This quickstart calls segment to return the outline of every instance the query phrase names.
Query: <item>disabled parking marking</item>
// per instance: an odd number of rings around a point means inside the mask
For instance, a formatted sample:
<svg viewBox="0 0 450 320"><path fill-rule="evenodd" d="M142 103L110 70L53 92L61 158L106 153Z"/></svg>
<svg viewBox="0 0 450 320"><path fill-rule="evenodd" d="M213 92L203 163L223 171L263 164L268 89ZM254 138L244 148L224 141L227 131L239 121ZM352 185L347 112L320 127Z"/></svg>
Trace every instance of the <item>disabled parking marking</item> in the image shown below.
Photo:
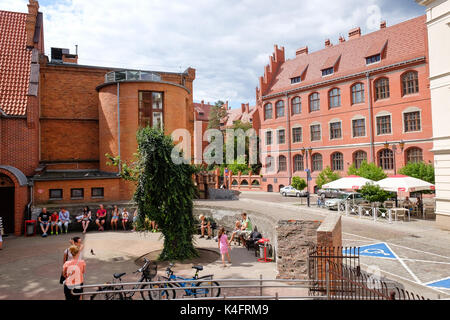
<svg viewBox="0 0 450 320"><path fill-rule="evenodd" d="M427 286L437 288L443 289L450 290L450 277L449 277L436 281L431 282L426 284Z"/></svg>
<svg viewBox="0 0 450 320"><path fill-rule="evenodd" d="M373 244L359 247L360 251L359 252L360 256L366 256L378 258L397 259L399 258L393 253L393 251L385 244L387 243L376 243L378 244ZM350 250L343 249L343 253L346 254L351 254Z"/></svg>

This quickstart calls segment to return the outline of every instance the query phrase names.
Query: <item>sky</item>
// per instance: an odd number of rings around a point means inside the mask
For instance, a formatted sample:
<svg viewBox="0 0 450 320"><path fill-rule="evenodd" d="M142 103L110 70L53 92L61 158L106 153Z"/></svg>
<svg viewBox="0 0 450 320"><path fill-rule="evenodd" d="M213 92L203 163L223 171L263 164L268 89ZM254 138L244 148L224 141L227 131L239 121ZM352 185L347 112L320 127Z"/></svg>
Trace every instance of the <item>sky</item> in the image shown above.
<svg viewBox="0 0 450 320"><path fill-rule="evenodd" d="M360 26L363 34L378 30L380 20L386 20L388 26L425 14L425 9L413 0L323 0L319 1L291 0L182 0L40 0L40 10L44 15L44 37L46 54L49 55L51 47L69 48L72 54L78 44L79 64L159 71L182 72L191 67L196 69L196 79L194 83L194 102L203 101L213 103L219 100L228 101L231 107L239 107L241 103L255 104L255 90L276 44L285 47L286 60L294 58L296 49L307 46L311 52L323 49L325 40L329 38L332 43L337 43L340 35L348 39L348 30ZM28 0L0 0L0 10L26 12Z"/></svg>

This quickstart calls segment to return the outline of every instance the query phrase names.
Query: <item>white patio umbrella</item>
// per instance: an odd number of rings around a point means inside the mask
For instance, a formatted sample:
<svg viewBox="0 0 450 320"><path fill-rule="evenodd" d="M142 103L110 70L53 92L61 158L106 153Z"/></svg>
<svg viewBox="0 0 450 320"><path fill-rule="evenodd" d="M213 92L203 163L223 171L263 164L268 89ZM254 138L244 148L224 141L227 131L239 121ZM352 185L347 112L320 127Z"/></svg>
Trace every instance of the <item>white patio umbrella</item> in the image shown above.
<svg viewBox="0 0 450 320"><path fill-rule="evenodd" d="M395 175L381 180L376 183L383 189L387 191L394 192L411 192L429 190L435 190L435 186L428 182L412 177L404 175Z"/></svg>
<svg viewBox="0 0 450 320"><path fill-rule="evenodd" d="M331 182L327 183L322 186L322 188L341 189L350 189L357 190L359 189L367 183L375 183L375 182L369 179L368 179L354 175L350 175Z"/></svg>

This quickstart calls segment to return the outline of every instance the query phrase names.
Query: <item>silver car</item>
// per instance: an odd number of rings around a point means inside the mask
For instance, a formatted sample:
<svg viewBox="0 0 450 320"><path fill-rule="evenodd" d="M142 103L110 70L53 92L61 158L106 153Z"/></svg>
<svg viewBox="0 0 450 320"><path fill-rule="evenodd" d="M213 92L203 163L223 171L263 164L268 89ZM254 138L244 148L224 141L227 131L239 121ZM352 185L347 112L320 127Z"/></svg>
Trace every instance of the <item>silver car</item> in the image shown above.
<svg viewBox="0 0 450 320"><path fill-rule="evenodd" d="M280 189L280 194L284 196L284 197L291 196L301 197L306 196L306 191L304 191L298 190L291 186L287 186Z"/></svg>
<svg viewBox="0 0 450 320"><path fill-rule="evenodd" d="M362 203L366 201L360 193L352 192L347 192L342 194L338 197L333 199L330 199L325 201L325 205L328 209L332 209L337 210L339 205L341 210L345 210L345 204L348 200L350 205L357 205Z"/></svg>

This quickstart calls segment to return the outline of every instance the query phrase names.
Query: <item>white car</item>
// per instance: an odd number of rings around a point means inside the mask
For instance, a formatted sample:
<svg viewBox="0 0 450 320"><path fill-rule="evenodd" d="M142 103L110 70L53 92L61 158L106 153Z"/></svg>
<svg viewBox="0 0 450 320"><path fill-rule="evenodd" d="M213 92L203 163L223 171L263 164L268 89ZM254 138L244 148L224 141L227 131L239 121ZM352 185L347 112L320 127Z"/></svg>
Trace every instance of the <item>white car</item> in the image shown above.
<svg viewBox="0 0 450 320"><path fill-rule="evenodd" d="M306 196L306 191L304 191L298 190L291 186L287 186L280 189L280 194L285 197L289 196L293 196L300 197Z"/></svg>
<svg viewBox="0 0 450 320"><path fill-rule="evenodd" d="M350 205L357 205L365 201L364 197L359 193L354 192L350 192L348 193L344 193L337 198L330 199L325 201L325 206L329 209L333 209L337 210L339 204L341 210L345 210L345 204L348 199Z"/></svg>

